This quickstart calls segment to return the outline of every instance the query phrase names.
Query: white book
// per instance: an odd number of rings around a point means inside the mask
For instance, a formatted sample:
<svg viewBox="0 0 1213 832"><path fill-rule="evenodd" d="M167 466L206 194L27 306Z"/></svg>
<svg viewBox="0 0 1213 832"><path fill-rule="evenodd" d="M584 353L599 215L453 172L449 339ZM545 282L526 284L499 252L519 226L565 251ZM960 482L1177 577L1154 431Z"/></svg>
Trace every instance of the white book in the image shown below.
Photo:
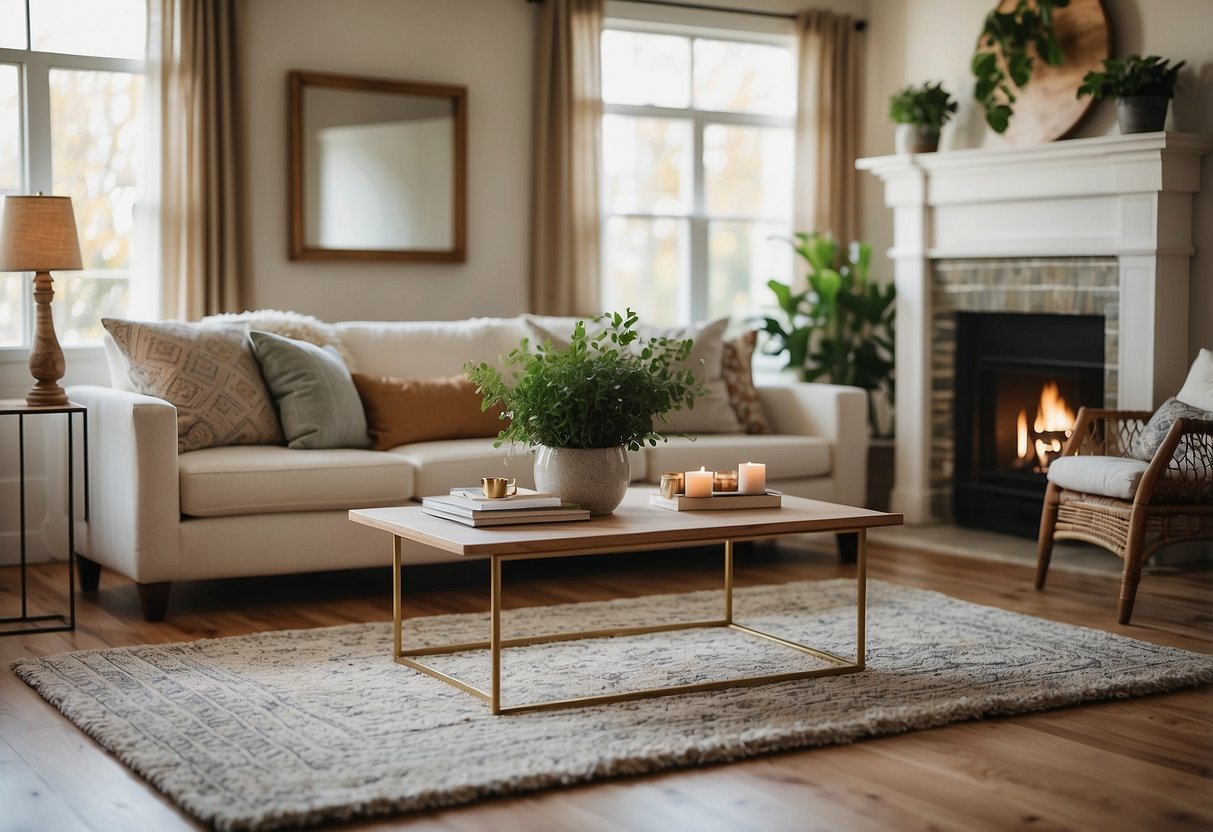
<svg viewBox="0 0 1213 832"><path fill-rule="evenodd" d="M427 504L423 502L422 511L429 515L475 527L589 520L591 515L588 510L582 509L573 504L567 504L567 508L562 507L511 512L475 512L475 516L469 516L458 512L446 510L438 504Z"/></svg>
<svg viewBox="0 0 1213 832"><path fill-rule="evenodd" d="M560 497L527 489L519 489L517 494L502 498L494 499L485 497L479 487L462 487L454 489L446 496L436 496L423 499L439 499L471 509L491 511L533 508L554 508L562 505Z"/></svg>

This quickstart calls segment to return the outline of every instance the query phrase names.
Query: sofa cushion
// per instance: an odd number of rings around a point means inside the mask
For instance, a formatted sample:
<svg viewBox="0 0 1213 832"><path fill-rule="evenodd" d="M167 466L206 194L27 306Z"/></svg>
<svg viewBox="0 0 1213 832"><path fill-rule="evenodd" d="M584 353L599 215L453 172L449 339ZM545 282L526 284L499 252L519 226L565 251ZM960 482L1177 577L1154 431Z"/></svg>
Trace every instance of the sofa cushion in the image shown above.
<svg viewBox="0 0 1213 832"><path fill-rule="evenodd" d="M499 369L504 366L504 359L525 334L521 318L477 318L457 321L346 322L334 324L343 344L353 357L355 370L362 375L408 378L431 378L461 375L466 361L483 361Z"/></svg>
<svg viewBox="0 0 1213 832"><path fill-rule="evenodd" d="M736 470L741 462L753 461L767 464L767 481L830 475L832 468L832 447L828 440L814 437L787 435L703 435L693 441L684 437L671 437L668 442L645 448L649 482L659 482L661 473L694 470L704 467L710 470Z"/></svg>
<svg viewBox="0 0 1213 832"><path fill-rule="evenodd" d="M212 448L183 454L178 459L181 511L185 515L202 517L297 511L311 511L389 506L405 503L413 496L414 474L407 461L389 454L366 450L340 449L306 451L273 446Z"/></svg>
<svg viewBox="0 0 1213 832"><path fill-rule="evenodd" d="M448 493L451 488L476 484L484 476L500 476L516 478L518 486L534 487L533 466L534 456L525 446L494 448L492 439L460 439L431 442L420 442L393 448L388 454L408 461L415 471L415 491L417 498ZM643 451L628 453L632 482L643 481L647 469Z"/></svg>
<svg viewBox="0 0 1213 832"><path fill-rule="evenodd" d="M1137 488L1148 466L1146 462L1138 459L1106 456L1080 456L1065 456L1054 460L1049 465L1047 480L1063 489L1108 497L1130 500L1134 498Z"/></svg>
<svg viewBox="0 0 1213 832"><path fill-rule="evenodd" d="M249 336L254 352L277 407L280 420L289 447L299 449L368 448L371 444L362 403L349 371L337 350L332 347L322 348L313 344L271 333L253 330Z"/></svg>
<svg viewBox="0 0 1213 832"><path fill-rule="evenodd" d="M731 406L746 434L768 434L772 432L760 397L753 381L752 358L757 339L757 331L748 330L737 337L723 343L721 371L728 393Z"/></svg>
<svg viewBox="0 0 1213 832"><path fill-rule="evenodd" d="M129 377L136 392L161 398L177 407L178 449L181 453L217 446L236 445L281 444L285 441L278 416L249 345L243 325L203 325L180 322L140 322L106 318L101 321L126 360Z"/></svg>
<svg viewBox="0 0 1213 832"><path fill-rule="evenodd" d="M499 407L486 412L481 410L482 398L476 391L476 386L462 376L428 379L407 379L388 377L372 377L355 373L354 381L376 450L387 450L404 444L449 439L494 437L510 423L499 418L501 411Z"/></svg>
<svg viewBox="0 0 1213 832"><path fill-rule="evenodd" d="M637 329L641 341L663 337L694 340L693 350L688 360L675 366L691 368L705 390L705 394L695 400L693 406L667 414L668 421L655 420L653 429L662 434L739 433L744 429L730 403L729 392L722 373L724 347L723 336L729 324L729 317L723 317L683 327L661 327L640 324ZM551 328L549 319L525 315L528 329L528 337L537 342L551 341L555 347L568 346L572 333L572 325L562 329ZM587 330L591 335L597 330L587 323Z"/></svg>

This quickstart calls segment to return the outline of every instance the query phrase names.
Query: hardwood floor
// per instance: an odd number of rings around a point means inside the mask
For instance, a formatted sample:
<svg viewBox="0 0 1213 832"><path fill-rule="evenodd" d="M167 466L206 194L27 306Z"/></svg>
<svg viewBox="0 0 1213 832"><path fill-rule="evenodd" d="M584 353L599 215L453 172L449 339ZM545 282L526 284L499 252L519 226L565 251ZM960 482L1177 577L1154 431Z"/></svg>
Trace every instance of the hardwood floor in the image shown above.
<svg viewBox="0 0 1213 832"><path fill-rule="evenodd" d="M1213 686L1181 692L963 724L841 746L771 755L741 762L598 783L416 815L346 825L340 828L474 831L557 829L600 830L974 830L979 829L1206 830L1213 827ZM165 830L201 828L59 715L7 669L13 658L78 649L180 640L391 618L387 570L175 585L166 622L145 624L133 585L104 572L99 592L79 595L77 632L0 637L0 830ZM1046 593L1033 591L1031 567L873 546L870 573L875 578L934 589L968 600L1201 652L1213 652L1213 576L1207 571L1149 574L1142 580L1132 627L1115 625L1117 579L1054 568ZM662 553L647 559L600 558L510 565L505 573L510 607L717 587L719 558L693 553ZM410 615L477 610L487 606L486 568L479 564L410 569ZM746 585L854 574L823 550L796 543L754 547L738 554L737 584ZM65 591L64 566L33 569L30 591L41 604ZM0 568L0 597L11 597L17 570Z"/></svg>

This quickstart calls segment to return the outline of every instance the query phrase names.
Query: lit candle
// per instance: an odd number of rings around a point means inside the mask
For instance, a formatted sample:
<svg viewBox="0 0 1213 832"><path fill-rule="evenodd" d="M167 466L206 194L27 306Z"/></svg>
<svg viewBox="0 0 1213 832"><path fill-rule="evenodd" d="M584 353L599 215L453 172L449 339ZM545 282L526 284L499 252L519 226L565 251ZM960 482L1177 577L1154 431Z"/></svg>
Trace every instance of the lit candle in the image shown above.
<svg viewBox="0 0 1213 832"><path fill-rule="evenodd" d="M705 471L703 467L698 471L688 471L684 473L684 483L685 497L710 497L712 492L714 472Z"/></svg>
<svg viewBox="0 0 1213 832"><path fill-rule="evenodd" d="M764 494L766 490L766 464L746 462L739 465L738 474L739 492L745 494Z"/></svg>

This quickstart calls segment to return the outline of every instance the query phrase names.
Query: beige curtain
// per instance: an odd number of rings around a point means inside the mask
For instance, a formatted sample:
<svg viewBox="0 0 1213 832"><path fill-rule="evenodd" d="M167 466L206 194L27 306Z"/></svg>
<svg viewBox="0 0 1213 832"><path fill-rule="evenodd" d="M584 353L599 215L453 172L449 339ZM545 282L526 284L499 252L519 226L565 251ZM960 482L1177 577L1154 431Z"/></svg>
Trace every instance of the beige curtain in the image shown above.
<svg viewBox="0 0 1213 832"><path fill-rule="evenodd" d="M532 280L530 306L535 313L562 315L592 315L600 313L599 284L600 259L599 132L602 111L599 48L602 19L602 0L543 0L537 11L532 171L531 252Z"/></svg>
<svg viewBox="0 0 1213 832"><path fill-rule="evenodd" d="M212 313L243 311L242 282L247 280L242 222L242 140L241 135L239 33L243 0L153 0L149 74L159 111L159 152L161 303L163 317L193 320Z"/></svg>
<svg viewBox="0 0 1213 832"><path fill-rule="evenodd" d="M795 226L800 231L830 231L843 244L857 238L859 224L858 180L854 164L859 152L861 93L860 66L862 33L856 31L854 18L816 10L803 12L796 18L799 41L799 95L796 132Z"/></svg>

